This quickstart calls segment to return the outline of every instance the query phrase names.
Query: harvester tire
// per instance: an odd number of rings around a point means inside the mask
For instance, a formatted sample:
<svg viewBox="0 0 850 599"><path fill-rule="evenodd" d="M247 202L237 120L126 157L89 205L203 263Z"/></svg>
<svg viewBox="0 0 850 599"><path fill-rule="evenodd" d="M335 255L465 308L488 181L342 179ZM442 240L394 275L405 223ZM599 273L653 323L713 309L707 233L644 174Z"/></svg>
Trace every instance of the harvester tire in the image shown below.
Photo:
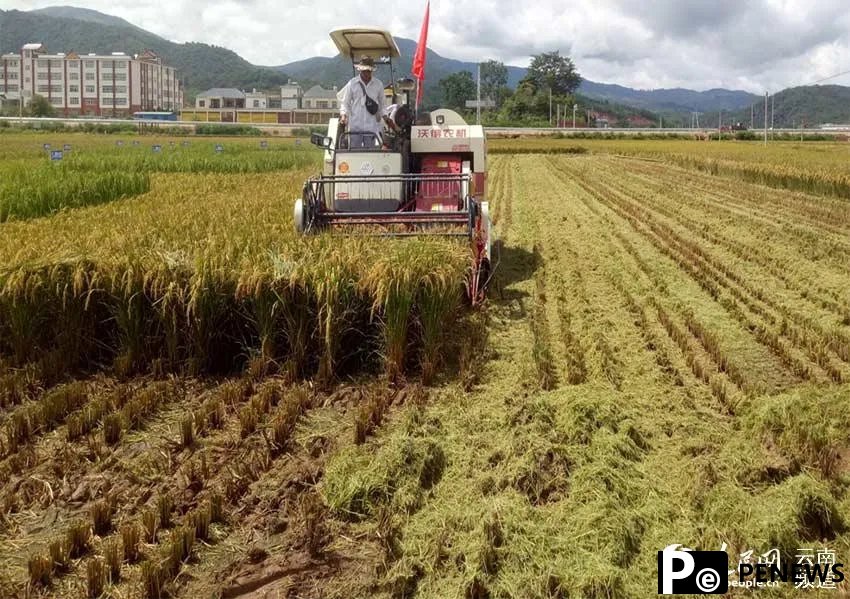
<svg viewBox="0 0 850 599"><path fill-rule="evenodd" d="M294 225L297 232L302 234L306 232L307 223L306 216L306 212L304 209L304 204L303 199L300 198L295 200L293 213Z"/></svg>

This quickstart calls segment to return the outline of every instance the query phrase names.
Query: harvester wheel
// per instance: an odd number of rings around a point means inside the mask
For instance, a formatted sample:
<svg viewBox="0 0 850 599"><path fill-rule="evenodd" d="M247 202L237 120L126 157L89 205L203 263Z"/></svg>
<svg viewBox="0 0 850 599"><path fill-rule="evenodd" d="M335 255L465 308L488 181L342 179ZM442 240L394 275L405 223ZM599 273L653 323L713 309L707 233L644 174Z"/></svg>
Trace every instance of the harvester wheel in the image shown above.
<svg viewBox="0 0 850 599"><path fill-rule="evenodd" d="M295 229L299 233L305 233L307 226L306 213L303 200L299 198L295 200L293 215Z"/></svg>

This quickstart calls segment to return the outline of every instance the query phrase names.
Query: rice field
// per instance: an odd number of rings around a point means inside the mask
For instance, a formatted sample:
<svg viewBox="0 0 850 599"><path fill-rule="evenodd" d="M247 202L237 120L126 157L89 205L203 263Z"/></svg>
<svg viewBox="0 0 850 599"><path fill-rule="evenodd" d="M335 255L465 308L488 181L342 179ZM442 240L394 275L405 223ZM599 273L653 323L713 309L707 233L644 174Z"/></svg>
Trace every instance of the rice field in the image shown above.
<svg viewBox="0 0 850 599"><path fill-rule="evenodd" d="M318 153L282 141L236 140L159 140L169 162L156 163L149 138L127 139L119 153L113 136L79 136L67 164L44 164L47 135L3 136L0 171L40 184L31 173L58 166L70 173L43 182L72 188L73 172L142 176L147 188L10 216L0 227L0 597L376 597L461 598L646 597L657 593L656 552L675 542L699 549L728 549L732 568L741 553L778 549L786 561L806 547L829 548L844 562L850 554L850 235L850 211L842 187L848 172L842 145L665 141L493 140L487 189L497 236L498 276L485 309L471 313L461 298L467 248L446 241L294 236L290 209L304 179L318 169ZM793 584L760 591L772 597L799 596Z"/></svg>

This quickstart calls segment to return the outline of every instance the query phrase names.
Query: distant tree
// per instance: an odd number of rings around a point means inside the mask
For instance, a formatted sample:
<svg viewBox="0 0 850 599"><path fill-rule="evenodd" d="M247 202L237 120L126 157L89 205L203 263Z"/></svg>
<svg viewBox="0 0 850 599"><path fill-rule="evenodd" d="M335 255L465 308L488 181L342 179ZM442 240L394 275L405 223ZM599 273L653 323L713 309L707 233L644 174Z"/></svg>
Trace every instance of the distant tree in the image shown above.
<svg viewBox="0 0 850 599"><path fill-rule="evenodd" d="M552 51L533 56L529 67L527 76L534 84L537 91L549 93L550 88L553 95L568 95L573 93L581 83L581 77L577 71L573 62L569 57L561 56L558 51Z"/></svg>
<svg viewBox="0 0 850 599"><path fill-rule="evenodd" d="M48 100L48 99L43 96L36 94L33 97L29 105L29 114L34 117L51 117L55 115L55 110Z"/></svg>
<svg viewBox="0 0 850 599"><path fill-rule="evenodd" d="M457 110L464 110L466 101L475 98L476 94L476 84L470 71L462 71L450 75L440 80L439 85L445 107Z"/></svg>
<svg viewBox="0 0 850 599"><path fill-rule="evenodd" d="M501 62L493 60L489 60L481 64L480 68L481 78L481 92L482 98L489 98L494 100L499 106L506 95L508 72L507 67Z"/></svg>

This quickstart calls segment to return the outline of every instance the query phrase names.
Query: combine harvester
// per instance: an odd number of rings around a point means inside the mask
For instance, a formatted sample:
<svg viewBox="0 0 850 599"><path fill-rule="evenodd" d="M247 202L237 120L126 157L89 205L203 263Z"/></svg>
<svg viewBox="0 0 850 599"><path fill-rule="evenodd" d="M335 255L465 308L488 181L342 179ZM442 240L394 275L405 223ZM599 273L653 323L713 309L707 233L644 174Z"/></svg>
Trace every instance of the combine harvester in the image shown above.
<svg viewBox="0 0 850 599"><path fill-rule="evenodd" d="M473 306L482 302L493 271L491 260L491 223L486 199L486 141L483 127L470 125L455 111L444 109L416 114L406 103L407 94L415 87L411 79L395 81L392 61L400 55L392 36L385 30L366 28L334 30L331 37L340 53L351 58L353 67L359 57L368 56L389 70L394 105L404 98L392 116L392 125L385 128L383 139L370 132L349 131L335 118L330 119L327 135L313 134L310 141L325 150L323 174L305 181L302 198L295 200L294 219L296 230L305 234L331 230L387 236L443 235L468 238L471 249L471 263L466 290ZM361 144L349 143L353 135Z"/></svg>

